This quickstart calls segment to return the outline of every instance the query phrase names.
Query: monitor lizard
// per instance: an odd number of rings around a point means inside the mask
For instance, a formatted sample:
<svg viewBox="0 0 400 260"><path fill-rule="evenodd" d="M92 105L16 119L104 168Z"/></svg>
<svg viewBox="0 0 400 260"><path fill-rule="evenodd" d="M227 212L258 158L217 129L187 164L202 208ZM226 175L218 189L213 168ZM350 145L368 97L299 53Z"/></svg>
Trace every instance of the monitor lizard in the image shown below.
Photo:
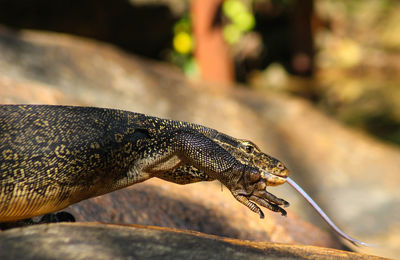
<svg viewBox="0 0 400 260"><path fill-rule="evenodd" d="M197 124L160 118L121 110L91 107L39 105L0 105L0 222L15 221L57 211L77 202L117 190L156 177L171 182L181 184L217 180L229 189L235 199L263 218L264 214L259 206L286 215L285 207L290 206L288 202L268 192L266 187L284 184L287 180L292 185L292 180L288 177L289 171L282 162L264 153L251 141L235 138L207 127ZM347 236L343 236L352 242L363 243Z"/></svg>

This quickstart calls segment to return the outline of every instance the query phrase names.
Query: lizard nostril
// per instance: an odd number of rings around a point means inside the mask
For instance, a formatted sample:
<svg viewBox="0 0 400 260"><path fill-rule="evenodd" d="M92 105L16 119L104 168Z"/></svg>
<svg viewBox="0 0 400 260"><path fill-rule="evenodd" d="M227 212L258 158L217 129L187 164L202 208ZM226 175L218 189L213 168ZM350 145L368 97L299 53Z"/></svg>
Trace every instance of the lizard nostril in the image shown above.
<svg viewBox="0 0 400 260"><path fill-rule="evenodd" d="M282 170L285 169L284 165L280 162L278 162L277 165L278 168Z"/></svg>

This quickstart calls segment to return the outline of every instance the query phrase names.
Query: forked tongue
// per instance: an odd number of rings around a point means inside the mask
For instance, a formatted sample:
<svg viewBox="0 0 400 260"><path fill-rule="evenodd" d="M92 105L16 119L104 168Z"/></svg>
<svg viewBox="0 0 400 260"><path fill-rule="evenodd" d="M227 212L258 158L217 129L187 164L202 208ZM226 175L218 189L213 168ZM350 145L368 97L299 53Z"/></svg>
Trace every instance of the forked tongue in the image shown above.
<svg viewBox="0 0 400 260"><path fill-rule="evenodd" d="M338 235L355 245L372 246L374 246L373 245L365 243L353 238L352 237L348 235L336 226L333 222L326 214L317 204L298 184L291 179L292 178L286 177L286 182L290 184L293 188L303 196L307 201L317 212L326 222Z"/></svg>

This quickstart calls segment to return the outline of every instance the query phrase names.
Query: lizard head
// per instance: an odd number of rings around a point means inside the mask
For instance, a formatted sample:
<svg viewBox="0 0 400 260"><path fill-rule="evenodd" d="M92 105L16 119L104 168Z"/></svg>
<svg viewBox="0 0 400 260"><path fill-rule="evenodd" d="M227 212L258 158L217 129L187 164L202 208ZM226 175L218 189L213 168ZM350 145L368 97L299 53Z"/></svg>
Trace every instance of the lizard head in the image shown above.
<svg viewBox="0 0 400 260"><path fill-rule="evenodd" d="M259 172L259 176L252 177L253 181L260 179L264 180L265 184L268 186L273 186L280 185L286 182L286 178L289 174L289 170L285 167L283 163L276 159L262 152L253 142L246 140L241 139L237 139L235 143L220 142L220 144L223 148L229 152L239 161L243 164L256 168Z"/></svg>
<svg viewBox="0 0 400 260"><path fill-rule="evenodd" d="M286 178L289 174L289 170L285 167L283 163L276 159L260 151L260 150L255 144L250 141L246 140L238 140L240 141L238 146L234 153L235 157L244 164L257 168L261 174L261 179L265 180L267 186L273 186L280 185L286 182Z"/></svg>
<svg viewBox="0 0 400 260"><path fill-rule="evenodd" d="M256 204L267 208L273 211L279 212L283 215L286 215L286 211L279 206L287 207L289 203L282 199L278 198L265 189L269 186L273 186L280 185L286 182L286 178L289 174L289 170L285 167L283 163L276 159L262 152L255 144L248 140L236 139L226 136L219 136L218 143L242 164L246 168L242 172L238 170L237 174L234 174L235 178L229 185L228 187L236 199L253 211L259 213L263 219L264 214Z"/></svg>

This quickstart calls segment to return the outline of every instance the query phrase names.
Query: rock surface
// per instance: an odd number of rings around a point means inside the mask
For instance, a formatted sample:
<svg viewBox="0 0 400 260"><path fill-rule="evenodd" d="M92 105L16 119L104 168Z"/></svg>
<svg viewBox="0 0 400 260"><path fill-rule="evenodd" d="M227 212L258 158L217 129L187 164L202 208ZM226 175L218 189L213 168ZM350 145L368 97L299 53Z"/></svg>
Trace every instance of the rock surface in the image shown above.
<svg viewBox="0 0 400 260"><path fill-rule="evenodd" d="M339 248L344 248L327 233L302 220L294 214L290 214L286 218L265 210L266 218L262 220L255 214L235 201L231 194L226 188L221 193L221 187L215 183L200 183L182 186L160 180L153 179L126 189L89 200L70 206L67 210L75 216L78 221L100 221L108 223L151 225L193 230L209 234L246 240L302 244Z"/></svg>
<svg viewBox="0 0 400 260"><path fill-rule="evenodd" d="M177 230L166 228L160 228L126 225L83 224L75 223L73 224L54 224L40 225L21 229L19 228L0 233L0 258L5 260L12 259L113 259L226 259L311 259L325 259L329 258L340 259L383 259L383 258L319 247L245 241L218 237L195 232Z"/></svg>
<svg viewBox="0 0 400 260"><path fill-rule="evenodd" d="M87 105L118 108L207 125L236 137L251 139L266 152L284 161L292 171L292 177L315 197L344 230L364 241L382 246L371 249L362 248L357 250L393 257L399 255L400 233L400 194L396 187L399 182L400 156L399 149L376 141L363 134L347 129L321 114L305 101L272 93L256 93L238 88L228 92L221 92L199 82L189 82L177 71L166 65L143 60L120 51L111 46L58 34L48 34L23 31L14 32L2 28L0 32L0 103L37 103ZM303 215L309 208L287 185L269 189L274 193L290 201L289 216L287 220L273 214L267 214L267 220L260 220L237 203L228 192L220 193L220 187L213 183L197 184L179 187L159 181L134 186L121 195L108 195L78 204L70 208L83 220L130 222L186 228L227 236L257 240L314 244L333 247L341 247L327 235L314 235L314 228L294 217L293 211ZM115 204L107 213L83 213L86 203L92 203L97 210L114 196L120 197L138 196L145 193L148 197L155 196L149 211L160 205L160 197L175 196L181 199L180 194L172 195L176 190L188 195L192 189L191 206L199 205L216 214L210 216L220 218L221 227L234 226L221 231L216 227L209 231L207 225L200 226L204 218L190 219L193 215L185 215L169 220L148 213L142 217L138 207L135 214L118 215L122 208ZM183 203L177 200L169 209L173 213L176 206ZM311 214L314 223L322 222ZM249 226L244 232L241 228L244 223ZM127 197L120 202L127 204ZM185 203L181 209L187 209Z"/></svg>

